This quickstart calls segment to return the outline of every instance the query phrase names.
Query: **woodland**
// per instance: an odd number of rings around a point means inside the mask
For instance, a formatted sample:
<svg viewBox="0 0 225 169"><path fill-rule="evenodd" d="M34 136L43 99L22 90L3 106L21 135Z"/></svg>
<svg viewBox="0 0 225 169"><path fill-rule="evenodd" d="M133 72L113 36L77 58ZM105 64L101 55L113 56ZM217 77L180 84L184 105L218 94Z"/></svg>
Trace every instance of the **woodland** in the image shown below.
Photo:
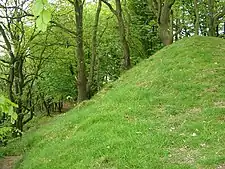
<svg viewBox="0 0 225 169"><path fill-rule="evenodd" d="M0 0L0 91L1 95L0 102L0 142L5 145L8 139L22 135L35 118L50 117L61 113L90 99L107 85L115 81L125 72L134 67L140 62L150 57L162 48L182 39L186 37L197 36L208 36L220 38L225 38L225 0ZM146 71L144 67L142 71Z"/></svg>

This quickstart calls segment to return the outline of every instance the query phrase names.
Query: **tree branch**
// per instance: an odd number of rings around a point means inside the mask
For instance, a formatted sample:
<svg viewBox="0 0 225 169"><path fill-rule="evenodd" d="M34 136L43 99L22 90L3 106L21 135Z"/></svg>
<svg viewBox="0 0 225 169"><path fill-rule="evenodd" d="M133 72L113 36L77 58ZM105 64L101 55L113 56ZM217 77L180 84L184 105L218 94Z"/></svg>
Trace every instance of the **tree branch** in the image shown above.
<svg viewBox="0 0 225 169"><path fill-rule="evenodd" d="M0 59L1 62L5 63L10 64L10 62L3 59Z"/></svg>
<svg viewBox="0 0 225 169"><path fill-rule="evenodd" d="M74 1L70 0L66 0L73 5L74 5Z"/></svg>
<svg viewBox="0 0 225 169"><path fill-rule="evenodd" d="M5 46L0 44L0 47L6 50L7 50L9 49Z"/></svg>
<svg viewBox="0 0 225 169"><path fill-rule="evenodd" d="M54 24L54 26L58 27L73 35L76 36L76 32L73 31L69 29L54 21L50 21L51 24Z"/></svg>
<svg viewBox="0 0 225 169"><path fill-rule="evenodd" d="M108 0L100 0L107 5L114 15L115 14L117 17L117 12L116 11L109 2L106 1Z"/></svg>
<svg viewBox="0 0 225 169"><path fill-rule="evenodd" d="M8 16L4 16L0 15L0 18L4 18L15 19L19 19L29 16L34 17L34 15L30 14L24 14L26 15L16 16L18 17Z"/></svg>
<svg viewBox="0 0 225 169"><path fill-rule="evenodd" d="M0 23L0 32L2 35L7 47L7 50L10 56L14 59L15 57L12 50L11 45L9 41L3 28Z"/></svg>
<svg viewBox="0 0 225 169"><path fill-rule="evenodd" d="M9 80L2 77L0 77L0 79L1 79L7 82L7 83L11 83L10 82Z"/></svg>

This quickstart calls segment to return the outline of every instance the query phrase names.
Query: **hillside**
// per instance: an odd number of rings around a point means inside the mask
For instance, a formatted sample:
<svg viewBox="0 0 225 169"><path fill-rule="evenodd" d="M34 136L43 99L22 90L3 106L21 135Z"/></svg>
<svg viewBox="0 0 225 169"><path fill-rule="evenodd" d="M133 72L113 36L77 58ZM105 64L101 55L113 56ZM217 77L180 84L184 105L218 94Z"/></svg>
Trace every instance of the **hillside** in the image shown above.
<svg viewBox="0 0 225 169"><path fill-rule="evenodd" d="M17 167L19 169L139 169L149 169L164 168L169 169L202 168L213 168L222 167L225 163L225 49L225 40L208 37L194 37L190 38L186 38L162 49L149 59L144 61L127 72L116 82L108 86L93 99L83 104L71 111L56 118L49 124L45 125L36 131L26 133L21 140L12 143L3 151L11 155L18 154L25 151L22 161Z"/></svg>

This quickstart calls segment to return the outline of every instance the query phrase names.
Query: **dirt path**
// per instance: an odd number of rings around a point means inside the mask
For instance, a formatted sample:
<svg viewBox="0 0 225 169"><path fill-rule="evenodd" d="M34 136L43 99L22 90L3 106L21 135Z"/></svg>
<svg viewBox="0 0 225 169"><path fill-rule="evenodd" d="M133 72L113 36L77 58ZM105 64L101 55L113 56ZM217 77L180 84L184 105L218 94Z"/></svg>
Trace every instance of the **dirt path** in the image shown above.
<svg viewBox="0 0 225 169"><path fill-rule="evenodd" d="M7 156L1 159L0 160L0 169L12 169L14 164L23 157L21 156Z"/></svg>

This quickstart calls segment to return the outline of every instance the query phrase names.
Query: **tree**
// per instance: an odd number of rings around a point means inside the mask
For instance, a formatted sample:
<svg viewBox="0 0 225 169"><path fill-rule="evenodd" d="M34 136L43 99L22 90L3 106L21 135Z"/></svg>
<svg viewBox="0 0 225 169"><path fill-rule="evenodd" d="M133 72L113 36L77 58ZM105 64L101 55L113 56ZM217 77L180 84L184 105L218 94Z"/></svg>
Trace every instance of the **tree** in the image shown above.
<svg viewBox="0 0 225 169"><path fill-rule="evenodd" d="M199 22L200 18L199 17L199 13L198 0L194 0L195 15L195 35L199 35Z"/></svg>
<svg viewBox="0 0 225 169"><path fill-rule="evenodd" d="M172 25L170 25L171 21L170 23L171 9L172 7L175 2L175 0L149 0L149 5L154 13L157 19L157 22L159 26L159 34L160 38L164 45L169 45L173 43L173 34Z"/></svg>
<svg viewBox="0 0 225 169"><path fill-rule="evenodd" d="M129 47L127 38L126 33L124 21L123 16L121 4L120 0L115 0L116 8L116 10L114 9L110 3L106 0L102 0L109 8L116 17L117 19L119 29L120 39L123 50L123 68L125 69L129 69L131 67L130 54L130 49Z"/></svg>
<svg viewBox="0 0 225 169"><path fill-rule="evenodd" d="M220 4L218 8L218 2L214 0L208 0L208 13L209 11L208 20L209 29L208 34L210 36L219 36L217 35L216 34L216 29L219 24L219 20L223 17L224 17L225 13L225 2L221 2L221 6ZM215 12L216 11L218 12Z"/></svg>
<svg viewBox="0 0 225 169"><path fill-rule="evenodd" d="M31 4L29 0L22 1L18 0L12 1L1 1L0 7L2 16L1 14L0 18L3 20L0 23L0 32L4 41L4 45L0 46L6 52L6 56L0 61L5 63L5 75L3 79L7 82L7 89L8 95L10 100L18 105L16 112L18 117L14 125L19 131L23 131L23 125L32 119L33 115L32 108L34 105L27 100L32 100L32 89L35 81L39 75L39 72L43 63L43 56L46 48L40 49L34 56L32 50L36 45L32 44L35 38L40 35L40 32L36 30L36 26L26 26L32 23L33 15L29 14L25 9ZM38 60L37 64L32 67L32 62L37 59ZM32 115L27 119L23 118L29 113Z"/></svg>
<svg viewBox="0 0 225 169"><path fill-rule="evenodd" d="M72 3L74 3L75 16L76 26L76 41L77 45L76 49L77 59L77 69L78 73L77 84L78 93L77 100L78 102L82 102L82 101L87 99L87 89L86 91L87 83L86 70L85 65L85 61L83 45L83 7L84 1L80 0L76 0Z"/></svg>
<svg viewBox="0 0 225 169"><path fill-rule="evenodd" d="M90 98L90 96L91 96L93 92L92 89L93 87L94 73L96 63L97 47L97 35L99 20L102 4L101 0L98 1L98 6L96 11L94 25L93 24L92 40L92 55L91 59L90 70L89 74L87 90Z"/></svg>

